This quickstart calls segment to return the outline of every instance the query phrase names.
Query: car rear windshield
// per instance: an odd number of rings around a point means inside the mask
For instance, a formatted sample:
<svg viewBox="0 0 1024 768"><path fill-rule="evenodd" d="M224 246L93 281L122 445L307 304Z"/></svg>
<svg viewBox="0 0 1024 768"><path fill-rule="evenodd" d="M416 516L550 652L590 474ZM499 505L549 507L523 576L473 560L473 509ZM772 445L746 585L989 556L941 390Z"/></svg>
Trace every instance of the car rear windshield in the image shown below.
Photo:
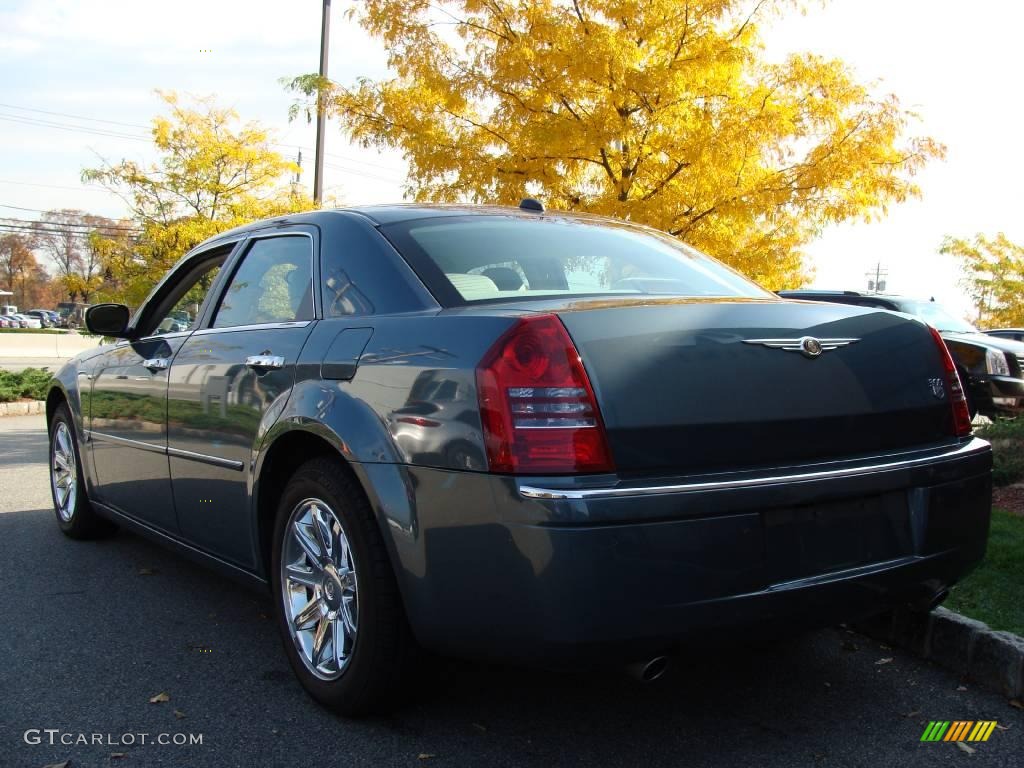
<svg viewBox="0 0 1024 768"><path fill-rule="evenodd" d="M772 295L726 266L667 235L625 224L551 218L530 219L518 216L476 215L415 220L385 227L381 230L399 249L442 304L554 296L665 294L692 297L724 297L765 298Z"/></svg>
<svg viewBox="0 0 1024 768"><path fill-rule="evenodd" d="M957 317L933 301L901 300L898 305L901 311L914 316L926 322L941 331L960 333L978 333L976 328L962 319Z"/></svg>

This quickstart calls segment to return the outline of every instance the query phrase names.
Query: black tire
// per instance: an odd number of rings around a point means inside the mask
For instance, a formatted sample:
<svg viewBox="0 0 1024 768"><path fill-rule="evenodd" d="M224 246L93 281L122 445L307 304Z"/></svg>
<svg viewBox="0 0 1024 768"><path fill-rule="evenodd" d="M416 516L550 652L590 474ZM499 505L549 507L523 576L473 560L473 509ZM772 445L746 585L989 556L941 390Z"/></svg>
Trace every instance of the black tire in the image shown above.
<svg viewBox="0 0 1024 768"><path fill-rule="evenodd" d="M307 462L298 469L285 487L276 515L270 578L275 617L291 667L308 693L318 702L343 715L354 716L386 712L397 702L408 674L414 646L392 567L374 514L358 482L339 460L318 457ZM282 590L281 560L288 522L294 511L304 499L321 499L338 515L354 559L358 591L358 629L348 662L336 679L322 680L308 669L293 640Z"/></svg>
<svg viewBox="0 0 1024 768"><path fill-rule="evenodd" d="M55 411L49 426L48 471L55 516L61 531L67 536L74 539L90 539L108 536L117 530L117 526L112 522L98 515L88 499L74 424L67 405L62 403ZM70 516L66 519L61 513L62 506L58 499L58 490L55 484L53 467L55 462L55 438L62 424L67 429L75 464L75 492L74 503L69 510Z"/></svg>

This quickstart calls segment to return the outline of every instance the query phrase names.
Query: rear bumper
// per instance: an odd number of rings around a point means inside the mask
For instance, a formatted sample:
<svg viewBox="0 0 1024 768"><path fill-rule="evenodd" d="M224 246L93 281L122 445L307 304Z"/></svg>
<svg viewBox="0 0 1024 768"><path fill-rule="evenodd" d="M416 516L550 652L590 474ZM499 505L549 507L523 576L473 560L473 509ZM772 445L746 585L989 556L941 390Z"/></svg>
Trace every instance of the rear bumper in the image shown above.
<svg viewBox="0 0 1024 768"><path fill-rule="evenodd" d="M682 641L703 640L724 634L818 625L866 615L894 604L923 599L956 582L984 557L991 499L991 450L977 439L929 451L800 468L639 484L609 483L610 478L520 479L415 467L402 468L410 508L401 513L398 494L377 503L387 522L409 620L419 640L428 648L452 654L543 662L585 657L626 659L669 650Z"/></svg>

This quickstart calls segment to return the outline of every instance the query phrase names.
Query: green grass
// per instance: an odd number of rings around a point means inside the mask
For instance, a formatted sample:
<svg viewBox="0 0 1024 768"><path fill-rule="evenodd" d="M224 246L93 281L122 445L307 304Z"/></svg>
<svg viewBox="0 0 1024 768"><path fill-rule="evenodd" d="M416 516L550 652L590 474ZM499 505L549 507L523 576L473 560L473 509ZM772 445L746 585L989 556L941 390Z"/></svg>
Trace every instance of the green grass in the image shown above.
<svg viewBox="0 0 1024 768"><path fill-rule="evenodd" d="M986 623L992 628L1024 635L1024 518L994 508L987 553L984 562L960 584L953 588L946 605L950 609Z"/></svg>
<svg viewBox="0 0 1024 768"><path fill-rule="evenodd" d="M1001 419L978 429L976 435L992 443L994 463L993 472L993 483L998 486L1005 485L1024 480L1024 416L1011 420Z"/></svg>
<svg viewBox="0 0 1024 768"><path fill-rule="evenodd" d="M52 375L47 369L27 368L18 372L11 372L0 370L0 402L9 402L24 398L39 399L45 399L48 391Z"/></svg>
<svg viewBox="0 0 1024 768"><path fill-rule="evenodd" d="M0 328L0 333L29 333L38 334L42 333L47 334L64 334L68 333L68 329L48 328L39 329L29 328Z"/></svg>

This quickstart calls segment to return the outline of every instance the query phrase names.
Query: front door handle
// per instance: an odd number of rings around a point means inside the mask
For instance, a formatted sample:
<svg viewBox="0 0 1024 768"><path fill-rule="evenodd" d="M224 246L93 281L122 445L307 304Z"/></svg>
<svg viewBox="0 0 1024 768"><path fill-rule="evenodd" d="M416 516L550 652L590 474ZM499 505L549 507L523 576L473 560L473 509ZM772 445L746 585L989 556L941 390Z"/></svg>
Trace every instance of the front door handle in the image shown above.
<svg viewBox="0 0 1024 768"><path fill-rule="evenodd" d="M265 354L260 355L253 355L246 358L245 366L258 370L282 369L285 364L284 356L280 356Z"/></svg>
<svg viewBox="0 0 1024 768"><path fill-rule="evenodd" d="M153 358L144 360L143 365L145 367L154 373L161 370L165 370L169 367L170 361L168 358Z"/></svg>

